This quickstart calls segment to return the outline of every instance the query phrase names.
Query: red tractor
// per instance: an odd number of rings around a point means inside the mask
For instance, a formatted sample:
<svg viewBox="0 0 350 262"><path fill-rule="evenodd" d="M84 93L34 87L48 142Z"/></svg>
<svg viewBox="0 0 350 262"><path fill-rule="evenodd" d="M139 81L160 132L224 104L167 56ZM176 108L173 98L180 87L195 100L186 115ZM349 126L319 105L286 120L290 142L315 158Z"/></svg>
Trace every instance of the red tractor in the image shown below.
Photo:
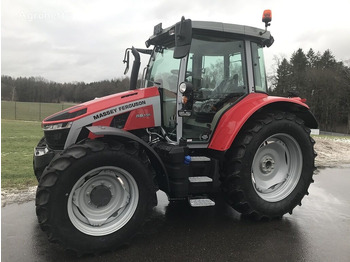
<svg viewBox="0 0 350 262"><path fill-rule="evenodd" d="M310 136L310 128L317 128L317 122L304 100L298 97L275 97L268 96L263 54L263 48L272 46L274 39L266 29L271 19L271 12L263 14L265 30L233 24L193 21L184 19L172 26L164 29L161 24L155 26L153 35L145 42L148 49L131 48L126 50L125 61L128 70L130 50L135 58L130 79L130 90L90 101L73 107L48 117L42 123L45 136L34 150L34 170L39 183L36 195L36 213L41 227L52 241L61 243L65 248L73 250L80 254L95 253L116 248L129 240L138 230L157 203L156 191L163 190L171 201L188 200L192 207L215 206L215 194L221 190L227 201L235 210L259 220L278 218L293 210L308 192L315 167L314 141ZM140 53L150 55L149 61L143 72L140 89L136 88L140 64Z"/></svg>

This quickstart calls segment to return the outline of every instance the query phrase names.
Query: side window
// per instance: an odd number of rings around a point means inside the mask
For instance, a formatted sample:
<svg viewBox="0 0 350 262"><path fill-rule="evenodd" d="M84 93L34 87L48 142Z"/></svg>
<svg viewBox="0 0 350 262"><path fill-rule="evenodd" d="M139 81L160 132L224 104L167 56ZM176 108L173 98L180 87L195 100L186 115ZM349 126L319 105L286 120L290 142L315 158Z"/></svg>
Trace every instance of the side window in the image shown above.
<svg viewBox="0 0 350 262"><path fill-rule="evenodd" d="M243 70L243 60L241 51L230 56L230 69L229 74L230 72L230 77L232 78L236 77L237 79L237 85L239 86L243 86L245 85L245 81L244 78L245 78Z"/></svg>
<svg viewBox="0 0 350 262"><path fill-rule="evenodd" d="M264 57L263 52L263 48L259 45L255 43L251 43L252 53L252 58L253 68L255 87L255 91L260 92L267 92L267 86L265 68Z"/></svg>
<svg viewBox="0 0 350 262"><path fill-rule="evenodd" d="M202 59L202 77L201 75L202 80L202 84L201 88L205 88L214 89L218 84L224 80L224 57L222 56L203 56Z"/></svg>

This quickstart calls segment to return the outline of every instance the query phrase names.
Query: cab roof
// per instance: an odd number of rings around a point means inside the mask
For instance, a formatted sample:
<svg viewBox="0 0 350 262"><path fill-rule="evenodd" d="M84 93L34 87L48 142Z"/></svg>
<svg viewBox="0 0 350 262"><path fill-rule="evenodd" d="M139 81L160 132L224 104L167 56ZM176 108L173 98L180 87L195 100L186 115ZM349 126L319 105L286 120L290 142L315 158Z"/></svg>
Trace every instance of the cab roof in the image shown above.
<svg viewBox="0 0 350 262"><path fill-rule="evenodd" d="M234 24L224 23L220 22L202 21L192 21L193 34L218 35L228 34L228 36L233 36L254 39L258 41L263 43L267 41L270 41L272 37L269 31L265 31L265 30L249 26ZM153 34L146 42L147 47L151 45L162 45L166 46L174 42L174 35L175 25L164 29L161 28L161 24L157 25L158 27L158 32Z"/></svg>

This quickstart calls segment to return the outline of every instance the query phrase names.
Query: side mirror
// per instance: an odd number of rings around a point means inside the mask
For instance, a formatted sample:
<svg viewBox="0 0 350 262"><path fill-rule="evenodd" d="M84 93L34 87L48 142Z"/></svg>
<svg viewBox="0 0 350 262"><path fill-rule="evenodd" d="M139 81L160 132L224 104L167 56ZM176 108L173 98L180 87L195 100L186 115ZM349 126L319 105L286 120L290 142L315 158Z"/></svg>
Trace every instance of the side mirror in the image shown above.
<svg viewBox="0 0 350 262"><path fill-rule="evenodd" d="M193 87L191 83L187 82L184 82L180 84L179 89L180 93L182 93L182 109L178 111L178 115L181 117L189 117L192 115L193 97Z"/></svg>
<svg viewBox="0 0 350 262"><path fill-rule="evenodd" d="M173 58L178 59L185 57L189 52L191 44L192 38L192 22L190 19L186 19L182 17L181 21L175 24L175 48Z"/></svg>
<svg viewBox="0 0 350 262"><path fill-rule="evenodd" d="M123 63L127 64L126 65L125 72L124 70L124 75L126 75L129 70L129 56L130 48L127 48L125 51L125 53Z"/></svg>

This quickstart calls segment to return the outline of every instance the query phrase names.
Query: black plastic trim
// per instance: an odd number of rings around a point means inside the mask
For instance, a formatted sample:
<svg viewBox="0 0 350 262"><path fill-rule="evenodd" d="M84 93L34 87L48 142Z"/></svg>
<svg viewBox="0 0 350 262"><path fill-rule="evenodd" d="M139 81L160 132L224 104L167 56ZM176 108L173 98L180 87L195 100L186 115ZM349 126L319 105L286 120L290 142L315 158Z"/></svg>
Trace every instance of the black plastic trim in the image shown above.
<svg viewBox="0 0 350 262"><path fill-rule="evenodd" d="M60 112L52 116L47 118L44 121L46 122L51 121L68 120L77 117L86 113L87 112L87 108L85 108L78 110L74 112L69 112L75 109L81 107L79 106L76 107L70 108Z"/></svg>

